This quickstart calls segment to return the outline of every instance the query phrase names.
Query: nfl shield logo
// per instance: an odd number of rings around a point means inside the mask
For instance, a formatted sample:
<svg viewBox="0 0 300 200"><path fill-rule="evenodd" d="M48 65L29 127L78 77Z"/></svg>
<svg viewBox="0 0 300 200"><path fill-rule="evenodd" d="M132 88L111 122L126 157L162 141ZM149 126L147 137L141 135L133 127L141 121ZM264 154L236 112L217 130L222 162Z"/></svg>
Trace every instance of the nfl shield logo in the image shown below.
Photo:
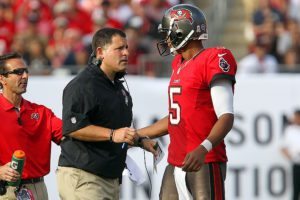
<svg viewBox="0 0 300 200"><path fill-rule="evenodd" d="M71 123L75 124L77 121L75 117L72 117L71 119Z"/></svg>

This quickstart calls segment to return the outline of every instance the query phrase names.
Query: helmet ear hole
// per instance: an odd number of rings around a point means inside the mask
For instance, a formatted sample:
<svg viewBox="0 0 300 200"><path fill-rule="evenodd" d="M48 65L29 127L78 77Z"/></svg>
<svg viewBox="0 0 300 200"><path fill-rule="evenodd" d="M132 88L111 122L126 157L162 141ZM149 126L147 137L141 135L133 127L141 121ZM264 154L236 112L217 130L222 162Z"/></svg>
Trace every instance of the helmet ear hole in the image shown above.
<svg viewBox="0 0 300 200"><path fill-rule="evenodd" d="M176 33L177 38L182 38L183 36L183 34L181 30L177 30Z"/></svg>

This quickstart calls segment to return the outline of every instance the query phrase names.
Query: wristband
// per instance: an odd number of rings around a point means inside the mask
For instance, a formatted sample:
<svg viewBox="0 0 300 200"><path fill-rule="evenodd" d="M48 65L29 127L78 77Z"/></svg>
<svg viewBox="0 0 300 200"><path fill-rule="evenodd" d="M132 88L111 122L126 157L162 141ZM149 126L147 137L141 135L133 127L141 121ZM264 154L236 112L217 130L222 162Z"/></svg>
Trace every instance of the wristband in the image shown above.
<svg viewBox="0 0 300 200"><path fill-rule="evenodd" d="M113 142L114 129L111 129L111 131L109 141L112 142Z"/></svg>
<svg viewBox="0 0 300 200"><path fill-rule="evenodd" d="M205 139L201 144L208 152L212 149L212 143L207 139Z"/></svg>

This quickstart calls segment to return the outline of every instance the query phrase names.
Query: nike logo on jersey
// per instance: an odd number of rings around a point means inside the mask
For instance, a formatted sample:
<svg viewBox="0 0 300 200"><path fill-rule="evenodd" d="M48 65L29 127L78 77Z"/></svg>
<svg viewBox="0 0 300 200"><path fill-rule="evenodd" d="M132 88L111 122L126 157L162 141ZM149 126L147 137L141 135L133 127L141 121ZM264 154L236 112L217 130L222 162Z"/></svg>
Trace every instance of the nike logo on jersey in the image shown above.
<svg viewBox="0 0 300 200"><path fill-rule="evenodd" d="M224 53L222 54L218 54L218 57L222 57L226 55L228 53Z"/></svg>
<svg viewBox="0 0 300 200"><path fill-rule="evenodd" d="M180 79L176 79L172 82L175 83L180 83Z"/></svg>

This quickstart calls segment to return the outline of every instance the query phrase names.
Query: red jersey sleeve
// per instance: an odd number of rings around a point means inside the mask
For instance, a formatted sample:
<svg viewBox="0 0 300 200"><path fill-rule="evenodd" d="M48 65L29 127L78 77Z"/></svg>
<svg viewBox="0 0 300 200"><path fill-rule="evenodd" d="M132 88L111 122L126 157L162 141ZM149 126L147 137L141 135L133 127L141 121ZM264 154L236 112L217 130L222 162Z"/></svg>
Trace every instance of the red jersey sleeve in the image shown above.
<svg viewBox="0 0 300 200"><path fill-rule="evenodd" d="M222 78L231 80L234 85L235 81L235 76L237 68L237 65L234 57L230 50L227 49L223 47L216 47L218 48L214 48L210 49L210 53L208 57L207 64L207 75L206 77L208 85L211 85L214 80Z"/></svg>
<svg viewBox="0 0 300 200"><path fill-rule="evenodd" d="M55 116L53 112L50 113L51 129L52 137L52 141L59 145L61 141L63 135L62 134L62 120Z"/></svg>

